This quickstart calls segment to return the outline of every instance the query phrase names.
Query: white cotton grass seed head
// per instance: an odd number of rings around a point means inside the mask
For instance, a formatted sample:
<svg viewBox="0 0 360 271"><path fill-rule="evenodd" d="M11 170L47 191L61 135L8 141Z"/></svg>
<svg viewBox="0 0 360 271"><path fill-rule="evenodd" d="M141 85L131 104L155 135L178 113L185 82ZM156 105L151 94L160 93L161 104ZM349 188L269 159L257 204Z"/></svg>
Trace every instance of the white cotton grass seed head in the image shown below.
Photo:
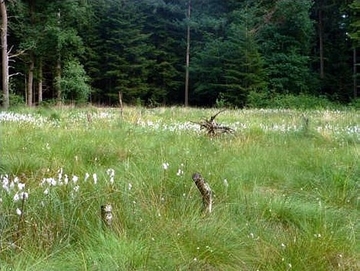
<svg viewBox="0 0 360 271"><path fill-rule="evenodd" d="M114 184L114 177L110 177L109 183L110 182L112 184Z"/></svg>
<svg viewBox="0 0 360 271"><path fill-rule="evenodd" d="M74 192L78 192L80 188L80 187L81 186L77 185L73 188Z"/></svg>
<svg viewBox="0 0 360 271"><path fill-rule="evenodd" d="M177 173L175 174L178 176L182 176L184 173L182 169L178 169Z"/></svg>
<svg viewBox="0 0 360 271"><path fill-rule="evenodd" d="M26 200L27 200L29 196L28 192L22 192L20 193L21 199Z"/></svg>
<svg viewBox="0 0 360 271"><path fill-rule="evenodd" d="M25 183L22 183L20 182L16 185L18 186L18 190L23 190L25 187L26 186Z"/></svg>
<svg viewBox="0 0 360 271"><path fill-rule="evenodd" d="M27 200L29 196L30 195L26 192L18 192L14 195L13 200L15 202L16 202L20 200Z"/></svg>
<svg viewBox="0 0 360 271"><path fill-rule="evenodd" d="M74 184L76 184L79 178L77 176L73 175L72 180Z"/></svg>
<svg viewBox="0 0 360 271"><path fill-rule="evenodd" d="M2 188L9 194L10 193L10 189L8 183L4 183L3 181Z"/></svg>
<svg viewBox="0 0 360 271"><path fill-rule="evenodd" d="M65 185L67 185L69 181L68 175L66 173L65 176L64 181Z"/></svg>
<svg viewBox="0 0 360 271"><path fill-rule="evenodd" d="M19 201L20 197L18 193L16 193L13 198L14 203L15 202Z"/></svg>
<svg viewBox="0 0 360 271"><path fill-rule="evenodd" d="M48 178L48 183L52 186L56 186L57 185L57 181L53 178Z"/></svg>
<svg viewBox="0 0 360 271"><path fill-rule="evenodd" d="M164 170L167 170L169 167L169 163L166 162L162 164Z"/></svg>
<svg viewBox="0 0 360 271"><path fill-rule="evenodd" d="M62 179L63 169L64 168L60 168L58 171L58 179L61 180Z"/></svg>
<svg viewBox="0 0 360 271"><path fill-rule="evenodd" d="M115 170L111 168L108 168L106 172L107 173L109 177L114 177L115 175Z"/></svg>
<svg viewBox="0 0 360 271"><path fill-rule="evenodd" d="M108 168L106 172L107 174L110 178L109 182L112 184L114 183L115 170L111 168Z"/></svg>

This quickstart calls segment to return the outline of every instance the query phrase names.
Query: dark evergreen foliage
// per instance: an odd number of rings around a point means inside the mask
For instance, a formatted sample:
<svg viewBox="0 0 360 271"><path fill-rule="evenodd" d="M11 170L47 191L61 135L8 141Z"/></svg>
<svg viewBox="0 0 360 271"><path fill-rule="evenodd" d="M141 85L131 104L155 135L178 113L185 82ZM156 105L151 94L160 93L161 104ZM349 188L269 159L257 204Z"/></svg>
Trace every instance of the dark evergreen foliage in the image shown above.
<svg viewBox="0 0 360 271"><path fill-rule="evenodd" d="M191 105L210 106L220 103L237 107L254 106L254 101L261 105L261 100L278 95L308 95L325 97L340 102L349 102L356 94L354 87L354 62L360 62L353 57L360 40L359 21L360 7L356 0L305 0L301 1L285 0L267 1L233 0L229 1L217 0L70 0L55 1L35 0L9 1L9 42L10 54L15 55L10 65L11 81L10 95L24 96L24 101L31 99L33 103L41 102L41 96L44 100L87 101L98 104L117 105L120 91L126 103L152 106L184 103L186 41L186 29L190 26L190 81L189 96ZM187 18L187 8L191 3L191 17Z"/></svg>

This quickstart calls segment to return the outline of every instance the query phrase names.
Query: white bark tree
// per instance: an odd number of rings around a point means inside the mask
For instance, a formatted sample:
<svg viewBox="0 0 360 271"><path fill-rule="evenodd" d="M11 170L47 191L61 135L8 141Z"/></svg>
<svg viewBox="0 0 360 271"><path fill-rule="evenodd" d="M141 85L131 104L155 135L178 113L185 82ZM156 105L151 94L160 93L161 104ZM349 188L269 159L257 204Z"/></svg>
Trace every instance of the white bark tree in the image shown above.
<svg viewBox="0 0 360 271"><path fill-rule="evenodd" d="M8 25L8 21L6 5L5 0L0 0L0 4L1 24L1 44L2 66L2 79L3 101L3 108L7 109L9 106L9 63L8 48L7 39Z"/></svg>

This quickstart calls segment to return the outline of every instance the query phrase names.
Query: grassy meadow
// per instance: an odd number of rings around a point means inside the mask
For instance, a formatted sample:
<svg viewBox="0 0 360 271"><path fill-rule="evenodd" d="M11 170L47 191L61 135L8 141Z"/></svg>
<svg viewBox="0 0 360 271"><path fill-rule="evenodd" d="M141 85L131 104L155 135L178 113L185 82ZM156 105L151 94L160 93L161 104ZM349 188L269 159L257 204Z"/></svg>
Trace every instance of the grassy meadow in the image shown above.
<svg viewBox="0 0 360 271"><path fill-rule="evenodd" d="M34 108L0 112L1 141L0 152L0 270L102 270L222 270L226 271L253 270L294 270L299 271L360 270L360 112L353 110L227 110L216 117L217 122L233 128L236 132L211 137L195 123L216 113L217 109L201 109L176 107L150 109L125 106L122 116L119 109L89 107L85 108ZM190 177L197 171L206 179L214 194L213 211L209 214L203 212L201 194ZM113 208L113 224L107 228L102 222L99 207L110 203Z"/></svg>

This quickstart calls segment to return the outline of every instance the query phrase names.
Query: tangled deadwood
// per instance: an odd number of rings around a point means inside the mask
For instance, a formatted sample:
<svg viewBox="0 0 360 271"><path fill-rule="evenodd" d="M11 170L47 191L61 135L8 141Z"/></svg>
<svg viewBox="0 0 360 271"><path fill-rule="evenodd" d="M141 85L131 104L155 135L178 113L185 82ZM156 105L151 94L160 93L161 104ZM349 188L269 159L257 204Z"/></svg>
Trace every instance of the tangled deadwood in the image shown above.
<svg viewBox="0 0 360 271"><path fill-rule="evenodd" d="M221 110L214 115L209 118L211 119L205 119L199 122L192 122L198 124L200 127L200 129L204 129L206 130L208 135L213 136L217 135L218 134L229 133L233 133L234 131L232 128L225 126L219 124L215 122L215 118L222 112L226 110Z"/></svg>

